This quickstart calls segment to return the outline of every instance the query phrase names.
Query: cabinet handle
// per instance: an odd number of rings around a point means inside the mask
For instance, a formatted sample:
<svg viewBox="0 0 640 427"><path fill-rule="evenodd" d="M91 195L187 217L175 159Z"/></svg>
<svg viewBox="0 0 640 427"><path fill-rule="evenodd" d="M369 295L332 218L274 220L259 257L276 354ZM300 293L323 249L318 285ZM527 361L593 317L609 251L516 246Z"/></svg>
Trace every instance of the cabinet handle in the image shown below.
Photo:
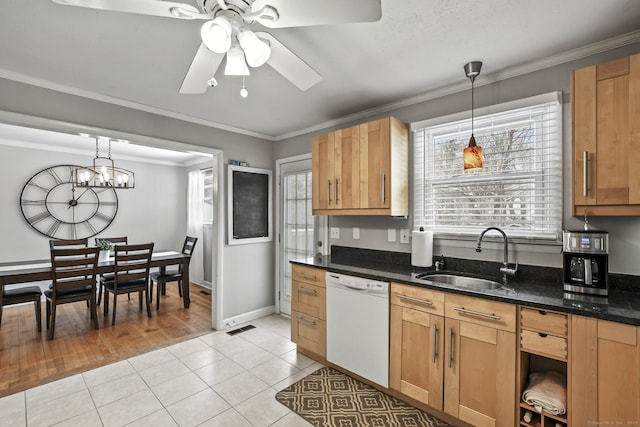
<svg viewBox="0 0 640 427"><path fill-rule="evenodd" d="M543 316L548 314L549 313L545 310L540 310L538 311L540 315L544 315Z"/></svg>
<svg viewBox="0 0 640 427"><path fill-rule="evenodd" d="M397 295L398 298L401 299L429 306L432 306L433 304L431 301L419 299L411 297L404 295Z"/></svg>
<svg viewBox="0 0 640 427"><path fill-rule="evenodd" d="M437 334L438 332L437 325L434 324L433 330L433 334L432 353L432 362L436 364L437 352Z"/></svg>
<svg viewBox="0 0 640 427"><path fill-rule="evenodd" d="M306 279L313 280L317 280L317 277L314 275L303 273L298 273L298 276Z"/></svg>
<svg viewBox="0 0 640 427"><path fill-rule="evenodd" d="M298 287L298 290L301 292L313 295L316 295L317 293L317 291L312 289L308 289L303 287Z"/></svg>
<svg viewBox="0 0 640 427"><path fill-rule="evenodd" d="M308 325L309 326L316 327L316 322L308 320L302 317L297 317L297 320Z"/></svg>
<svg viewBox="0 0 640 427"><path fill-rule="evenodd" d="M584 151L583 154L583 196L587 198L588 192L588 151Z"/></svg>
<svg viewBox="0 0 640 427"><path fill-rule="evenodd" d="M331 201L331 182L332 181L328 180L328 202L330 205Z"/></svg>
<svg viewBox="0 0 640 427"><path fill-rule="evenodd" d="M452 368L453 360L453 328L450 328L449 331L449 360L448 364L449 368Z"/></svg>
<svg viewBox="0 0 640 427"><path fill-rule="evenodd" d="M493 320L501 320L500 316L498 316L494 314L489 314L481 312L466 309L463 307L454 307L454 310L464 314L485 318L487 318Z"/></svg>
<svg viewBox="0 0 640 427"><path fill-rule="evenodd" d="M385 175L386 174L382 173L381 178L381 196L382 204L385 204Z"/></svg>
<svg viewBox="0 0 640 427"><path fill-rule="evenodd" d="M338 196L339 192L339 188L338 190L339 182L337 178L335 181L335 189L334 187L335 193L335 202L337 205L339 198Z"/></svg>

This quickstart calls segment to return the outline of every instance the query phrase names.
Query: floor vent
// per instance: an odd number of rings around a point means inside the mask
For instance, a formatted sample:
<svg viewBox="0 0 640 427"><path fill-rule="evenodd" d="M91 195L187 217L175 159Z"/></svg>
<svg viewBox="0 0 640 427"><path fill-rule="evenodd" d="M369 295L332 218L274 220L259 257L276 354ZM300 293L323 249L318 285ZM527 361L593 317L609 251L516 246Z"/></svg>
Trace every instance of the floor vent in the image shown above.
<svg viewBox="0 0 640 427"><path fill-rule="evenodd" d="M227 333L228 335L232 335L232 336L255 328L255 326L251 325L247 325L231 331L228 331Z"/></svg>
<svg viewBox="0 0 640 427"><path fill-rule="evenodd" d="M204 295L210 296L212 294L209 291L205 290L199 290L200 293Z"/></svg>

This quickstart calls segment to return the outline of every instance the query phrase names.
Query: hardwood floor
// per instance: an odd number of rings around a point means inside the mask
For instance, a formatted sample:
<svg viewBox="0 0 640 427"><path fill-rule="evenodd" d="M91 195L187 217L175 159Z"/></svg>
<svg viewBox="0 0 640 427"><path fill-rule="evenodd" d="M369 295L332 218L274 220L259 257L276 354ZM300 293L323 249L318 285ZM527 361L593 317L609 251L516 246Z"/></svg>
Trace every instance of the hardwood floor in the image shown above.
<svg viewBox="0 0 640 427"><path fill-rule="evenodd" d="M139 310L138 295L132 294L129 302L126 295L118 296L116 326L110 327L111 312L108 317L103 317L102 305L98 307L99 330L91 329L88 307L82 302L58 306L54 341L46 340L45 303L42 304L42 333L37 331L33 304L5 307L0 332L0 398L42 384L140 354L155 349L196 337L212 331L210 290L191 284L191 306L185 310L175 284L167 284L167 295L161 298L160 310L156 310L155 302L152 306L152 318L147 318L146 309ZM110 299L110 310L114 302Z"/></svg>

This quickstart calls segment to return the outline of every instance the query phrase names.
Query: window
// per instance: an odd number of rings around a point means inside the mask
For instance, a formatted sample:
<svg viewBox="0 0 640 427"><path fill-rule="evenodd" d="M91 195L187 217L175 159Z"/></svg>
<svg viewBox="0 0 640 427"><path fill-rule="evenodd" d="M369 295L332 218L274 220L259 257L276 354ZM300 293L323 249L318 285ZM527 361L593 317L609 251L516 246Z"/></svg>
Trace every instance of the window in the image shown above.
<svg viewBox="0 0 640 427"><path fill-rule="evenodd" d="M477 110L474 131L477 143L483 148L484 168L478 171L463 171L462 151L468 144L471 131L470 113L463 120L454 120L460 116L414 124L414 227L423 226L441 236L476 236L487 226L499 226L513 239L557 241L561 238L562 220L562 137L561 94L553 93L515 102Z"/></svg>
<svg viewBox="0 0 640 427"><path fill-rule="evenodd" d="M204 195L203 198L203 224L213 224L213 196L214 192L213 179L213 168L202 169L201 172L202 186Z"/></svg>

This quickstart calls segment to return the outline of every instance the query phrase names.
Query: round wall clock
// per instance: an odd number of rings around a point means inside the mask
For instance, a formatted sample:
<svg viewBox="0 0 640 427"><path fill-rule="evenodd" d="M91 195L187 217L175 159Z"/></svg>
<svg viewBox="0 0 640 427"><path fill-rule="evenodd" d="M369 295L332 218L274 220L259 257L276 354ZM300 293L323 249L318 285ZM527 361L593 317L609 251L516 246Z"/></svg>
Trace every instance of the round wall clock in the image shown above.
<svg viewBox="0 0 640 427"><path fill-rule="evenodd" d="M27 222L37 231L49 237L57 239L78 239L91 237L99 233L108 227L115 218L118 208L118 200L114 188L75 188L73 184L72 171L81 166L69 165L59 165L47 168L37 173L27 181L22 190L20 197L20 202L22 213Z"/></svg>

